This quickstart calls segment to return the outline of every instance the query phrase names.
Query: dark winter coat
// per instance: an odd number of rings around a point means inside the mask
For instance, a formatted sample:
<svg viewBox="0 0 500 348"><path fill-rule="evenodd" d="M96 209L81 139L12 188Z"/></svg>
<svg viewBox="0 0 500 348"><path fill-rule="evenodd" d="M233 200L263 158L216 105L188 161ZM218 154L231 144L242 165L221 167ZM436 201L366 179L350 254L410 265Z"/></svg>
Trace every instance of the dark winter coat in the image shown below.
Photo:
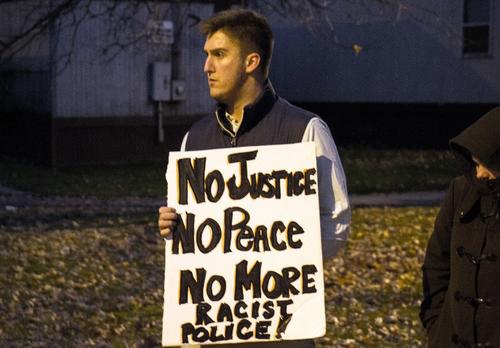
<svg viewBox="0 0 500 348"><path fill-rule="evenodd" d="M435 227L429 242L423 266L423 282L424 298L421 306L420 317L424 326L427 330L429 347L500 347L500 208L500 180L481 181L475 178L475 165L472 159L473 155L488 168L500 171L500 108L495 108L449 142L451 147L462 164L465 175L453 180L446 195L435 223Z"/></svg>

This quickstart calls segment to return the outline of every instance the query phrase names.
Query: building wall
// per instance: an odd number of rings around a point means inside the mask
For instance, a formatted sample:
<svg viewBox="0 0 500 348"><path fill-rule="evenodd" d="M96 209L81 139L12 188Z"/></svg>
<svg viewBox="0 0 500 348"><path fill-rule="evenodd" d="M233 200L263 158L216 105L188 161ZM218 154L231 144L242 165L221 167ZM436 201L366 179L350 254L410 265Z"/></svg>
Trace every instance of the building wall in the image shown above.
<svg viewBox="0 0 500 348"><path fill-rule="evenodd" d="M121 51L116 51L109 40L109 17L104 16L89 18L81 8L65 18L60 27L55 26L14 56L11 60L0 65L0 114L0 144L2 153L18 157L25 157L55 166L89 163L115 163L161 161L166 159L169 150L178 149L183 136L192 122L209 111L213 105L203 71L203 40L190 14L203 18L212 14L213 5L174 3L155 3L161 18L174 21L175 41L173 45L156 44L134 35L146 33L148 20L152 14L138 11L118 34L124 41L138 39L131 45L125 45ZM162 103L163 141L158 137L158 104L151 99L151 64L158 61L172 63L172 79L183 80L186 87L185 100ZM0 37L7 38L17 34L26 17L24 11L33 1L0 4ZM94 13L102 12L103 7L111 2L94 1L91 6ZM74 20L80 24L75 36L73 24ZM130 5L122 1L118 8Z"/></svg>
<svg viewBox="0 0 500 348"><path fill-rule="evenodd" d="M181 35L177 36L174 46L155 44L145 39L141 39L119 51L111 45L106 34L109 24L106 17L89 19L82 23L76 39L74 55L69 65L63 69L66 62L63 57L73 44L71 30L66 30L59 34L57 52L58 59L56 63L61 73L57 75L55 83L55 95L53 112L54 118L93 117L152 117L155 112L155 105L150 96L151 88L151 63L158 61L172 63L172 71L175 78L184 80L187 88L186 101L166 102L163 108L166 116L176 116L180 117L197 115L207 112L211 104L208 95L208 90L202 69L202 45L195 27L191 27L186 23L185 13L191 11L198 14L210 13L211 6L192 5L187 9L187 5L165 4L163 11L168 15L166 19L174 21L174 31L182 27ZM129 25L134 25L135 32L146 31L149 15L145 11L136 15ZM107 48L109 53L101 54L102 48Z"/></svg>
<svg viewBox="0 0 500 348"><path fill-rule="evenodd" d="M213 103L209 96L207 83L203 71L203 39L186 15L192 12L204 18L212 13L212 5L162 4L162 11L168 19L174 21L175 41L172 46L155 44L143 39L125 49L109 60L114 51L101 56L98 50L108 46L105 35L106 23L101 19L85 21L77 37L77 48L72 62L55 77L54 84L55 91L53 112L54 134L54 161L66 165L85 163L115 163L165 161L169 150L178 150L183 137L192 122L209 111ZM185 99L181 101L162 102L161 109L164 135L161 141L158 135L158 113L161 107L151 99L152 72L151 64L155 62L170 62L172 69L172 79L184 81L186 88ZM58 40L57 55L62 57L71 47L71 32L62 32ZM148 15L138 12L134 18L135 29L146 28ZM56 64L60 68L65 60L58 59Z"/></svg>
<svg viewBox="0 0 500 348"><path fill-rule="evenodd" d="M38 158L54 166L85 163L116 163L166 160L168 150L178 149L183 135L192 122L209 111L213 105L203 71L204 54L202 50L204 39L197 31L195 18L205 19L212 13L214 5L176 3L160 5L165 18L173 20L176 33L174 46L161 46L141 39L116 54L111 48L105 55L100 50L106 46L106 17L83 20L77 35L73 37L71 28L47 32L16 55L14 59L0 66L0 114L0 147L12 154ZM366 8L362 11L350 0L337 0L330 14L333 32L325 22L310 31L294 22L269 15L275 33L276 43L270 77L279 94L322 115L334 131L341 128L343 134L350 134L343 145L360 140L359 125L364 127L363 144L369 145L381 140L379 129L392 130L383 136L382 143L395 143L393 139L414 139L411 144L423 144L420 139L427 136L426 129L448 124L458 117L468 121L480 115L486 107L500 103L500 45L495 44L500 36L500 6L494 6L492 52L488 57L465 58L462 54L461 36L463 12L463 1L448 0L439 2L423 0L417 5L432 9L428 12L415 8L396 13L390 8ZM159 142L156 116L158 106L151 98L151 62L166 61L172 64L172 78L186 81L186 100L162 103L165 136L163 142ZM29 1L0 4L0 39L14 35L27 16L21 10ZM132 29L145 30L148 14L138 12L131 23ZM479 106L457 116L457 111L464 102ZM104 2L96 1L92 4L97 12ZM448 136L435 142L445 145ZM415 125L408 128L408 118ZM126 26L123 35L127 37Z"/></svg>
<svg viewBox="0 0 500 348"><path fill-rule="evenodd" d="M10 57L15 51L13 58L0 61L0 113L6 113L15 110L20 110L35 113L50 113L50 84L49 69L50 65L49 54L50 39L48 33L44 33L36 40L32 40L28 37L20 42L7 52L6 56ZM0 40L5 41L17 35L22 27L28 27L41 14L28 11L29 6L23 6L33 2L27 1L21 6L13 2L9 3L0 3Z"/></svg>
<svg viewBox="0 0 500 348"><path fill-rule="evenodd" d="M493 6L493 44L491 57L465 58L462 53L462 32L463 2L452 0L435 2L423 1L419 4L429 9L427 13L415 8L403 10L396 21L394 14L379 14L375 11L360 17L341 18L345 9L336 7L331 15L334 20L333 31L321 30L314 33L284 20L275 20L276 43L271 76L280 93L291 100L303 102L346 103L500 103L500 45L495 44L500 38L500 6ZM361 51L356 55L354 44L361 46Z"/></svg>
<svg viewBox="0 0 500 348"><path fill-rule="evenodd" d="M12 47L6 56L12 58L0 60L0 153L19 158L26 158L32 161L46 163L50 160L52 147L51 142L51 123L50 62L49 55L50 39L48 33L42 33L39 40L32 40L28 38L19 42L20 45ZM41 13L29 11L30 4L40 4L40 1L7 2L0 2L0 40L4 41L18 34L21 27L30 25ZM15 50L15 55L10 57Z"/></svg>

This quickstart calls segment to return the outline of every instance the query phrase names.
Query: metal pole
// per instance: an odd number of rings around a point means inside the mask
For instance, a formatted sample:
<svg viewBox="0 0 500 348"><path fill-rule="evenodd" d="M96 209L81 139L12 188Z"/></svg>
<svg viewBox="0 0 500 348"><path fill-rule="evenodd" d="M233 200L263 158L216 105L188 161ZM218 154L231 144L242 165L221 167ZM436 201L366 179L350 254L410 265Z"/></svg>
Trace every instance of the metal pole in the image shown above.
<svg viewBox="0 0 500 348"><path fill-rule="evenodd" d="M163 122L162 107L162 103L160 100L158 103L157 122L157 134L159 144L164 142L164 135Z"/></svg>

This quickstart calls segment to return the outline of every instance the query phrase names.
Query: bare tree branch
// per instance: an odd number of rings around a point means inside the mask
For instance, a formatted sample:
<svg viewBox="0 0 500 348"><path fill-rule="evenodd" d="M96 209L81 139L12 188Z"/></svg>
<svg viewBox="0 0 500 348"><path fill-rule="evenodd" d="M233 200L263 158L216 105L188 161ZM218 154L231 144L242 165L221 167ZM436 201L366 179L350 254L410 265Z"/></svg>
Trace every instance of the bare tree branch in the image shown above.
<svg viewBox="0 0 500 348"><path fill-rule="evenodd" d="M397 22L403 17L447 33L447 35L459 35L447 21L434 10L420 5L417 1L393 0L224 0L150 0L103 1L89 0L59 0L27 1L0 0L0 7L4 4L17 4L25 14L24 21L13 36L0 39L0 65L24 50L52 28L60 33L64 32L69 34L69 43L59 57L65 61L66 67L72 60L77 43L76 39L85 20L102 20L106 27L99 53L112 59L128 47L135 47L151 41L154 31L144 25L144 21L153 20L160 21L165 18L169 18L169 13L164 11L164 4L181 5L182 9L177 16L174 37L178 38L187 25L196 25L200 18L191 11L191 3L208 3L219 9L230 7L235 5L270 11L304 25L310 31L323 37L333 44L348 49L352 49L357 54L367 47L355 42L345 43L340 40L335 29L338 12L341 5L346 5L354 10L339 14L354 24L360 24L376 18ZM147 18L136 18L139 13L144 13Z"/></svg>
<svg viewBox="0 0 500 348"><path fill-rule="evenodd" d="M47 31L51 24L56 20L74 8L78 1L74 0L66 0L54 8L26 28L23 28L20 33L16 35L3 45L0 51L0 57L5 55L9 58L26 47L39 35ZM16 45L20 45L17 48Z"/></svg>

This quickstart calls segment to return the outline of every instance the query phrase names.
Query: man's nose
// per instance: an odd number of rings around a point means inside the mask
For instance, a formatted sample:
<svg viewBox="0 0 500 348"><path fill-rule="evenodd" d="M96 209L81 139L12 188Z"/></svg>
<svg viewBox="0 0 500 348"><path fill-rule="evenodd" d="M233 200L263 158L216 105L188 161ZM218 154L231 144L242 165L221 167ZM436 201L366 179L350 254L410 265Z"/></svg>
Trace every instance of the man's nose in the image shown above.
<svg viewBox="0 0 500 348"><path fill-rule="evenodd" d="M205 73L209 73L213 72L213 66L210 57L207 57L204 64L204 71Z"/></svg>

